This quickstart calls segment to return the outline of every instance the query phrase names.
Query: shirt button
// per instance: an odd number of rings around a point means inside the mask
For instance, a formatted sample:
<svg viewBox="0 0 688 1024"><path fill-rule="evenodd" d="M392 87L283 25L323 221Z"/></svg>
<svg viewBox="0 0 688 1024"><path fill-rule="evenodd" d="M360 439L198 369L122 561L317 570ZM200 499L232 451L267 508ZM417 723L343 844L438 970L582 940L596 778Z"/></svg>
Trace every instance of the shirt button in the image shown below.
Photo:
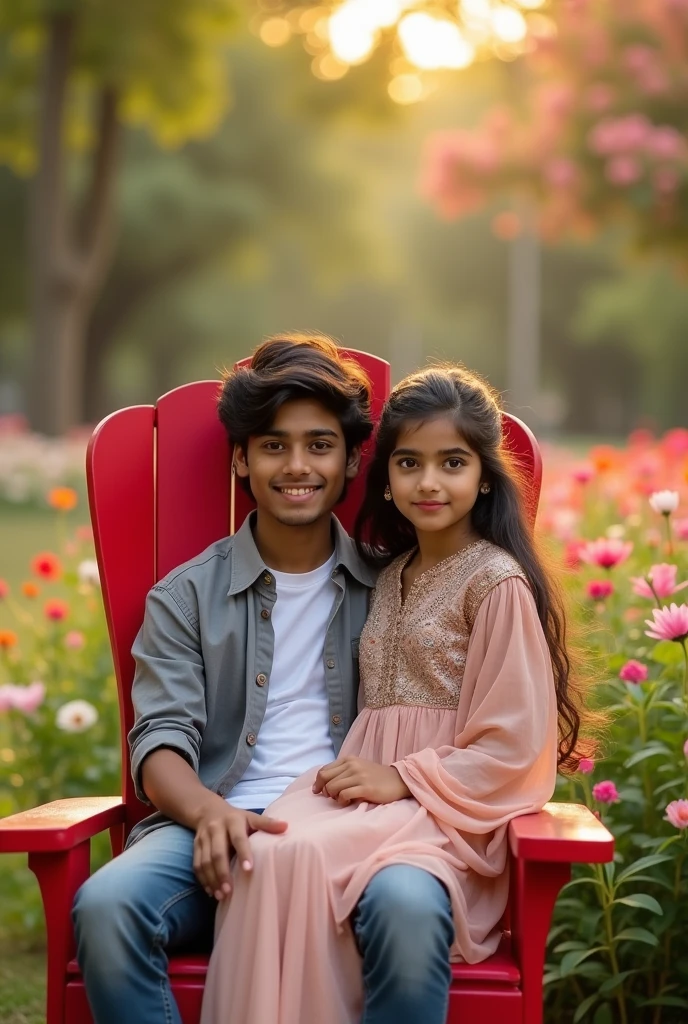
<svg viewBox="0 0 688 1024"><path fill-rule="evenodd" d="M252 746L256 744L256 735L253 733L248 733L246 737L246 741L248 745Z"/></svg>
<svg viewBox="0 0 688 1024"><path fill-rule="evenodd" d="M262 687L266 684L267 680L267 676L263 673L257 674L256 681L257 685Z"/></svg>
<svg viewBox="0 0 688 1024"><path fill-rule="evenodd" d="M337 715L333 715L331 720L333 725L337 726L341 724L341 716Z"/></svg>
<svg viewBox="0 0 688 1024"><path fill-rule="evenodd" d="M263 578L263 582L267 585L270 585L272 582L272 576L269 574L265 574Z"/></svg>
<svg viewBox="0 0 688 1024"><path fill-rule="evenodd" d="M327 662L327 666L330 670L334 668L336 663L334 659L329 659Z"/></svg>
<svg viewBox="0 0 688 1024"><path fill-rule="evenodd" d="M338 576L339 572L338 569L334 569L331 573L331 578L334 579Z"/></svg>
<svg viewBox="0 0 688 1024"><path fill-rule="evenodd" d="M264 608L261 612L261 618L265 620L269 618L270 614L269 610Z"/></svg>

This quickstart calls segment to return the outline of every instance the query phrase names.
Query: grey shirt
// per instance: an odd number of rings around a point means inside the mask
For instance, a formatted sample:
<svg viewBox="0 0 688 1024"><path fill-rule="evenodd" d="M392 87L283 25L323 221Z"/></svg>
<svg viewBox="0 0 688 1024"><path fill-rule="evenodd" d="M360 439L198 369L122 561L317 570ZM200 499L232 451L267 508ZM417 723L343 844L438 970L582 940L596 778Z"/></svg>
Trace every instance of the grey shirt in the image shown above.
<svg viewBox="0 0 688 1024"><path fill-rule="evenodd" d="M207 788L226 797L244 774L253 756L266 708L275 639L270 616L276 599L275 583L254 542L250 516L235 535L217 542L193 559L178 567L153 587L147 597L144 621L132 649L136 665L132 694L136 722L129 735L132 773L139 798L149 803L141 785L141 766L146 756L158 748L171 748L187 760ZM356 714L358 687L358 643L367 613L370 589L375 583L375 572L362 562L351 539L334 516L335 566L332 575L337 591L323 643L324 670L327 683L332 744L337 753ZM170 820L158 811L134 826L127 845Z"/></svg>

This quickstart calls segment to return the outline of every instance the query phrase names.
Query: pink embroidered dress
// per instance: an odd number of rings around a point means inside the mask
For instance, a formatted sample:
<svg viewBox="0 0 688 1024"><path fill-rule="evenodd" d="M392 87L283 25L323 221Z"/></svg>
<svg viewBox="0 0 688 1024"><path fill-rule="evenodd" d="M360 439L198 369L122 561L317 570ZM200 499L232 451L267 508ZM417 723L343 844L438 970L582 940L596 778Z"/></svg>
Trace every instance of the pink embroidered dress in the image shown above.
<svg viewBox="0 0 688 1024"><path fill-rule="evenodd" d="M507 824L516 815L539 810L552 794L556 778L557 712L550 656L531 593L520 565L507 553L487 541L478 541L418 577L402 604L401 574L412 553L399 557L381 573L359 647L363 706L340 752L396 766L413 796L391 804L356 803L344 808L311 790L316 769L294 782L267 813L289 823L283 835L253 834L254 870L249 876L236 867L232 898L219 906L214 947L205 990L202 1024L357 1024L362 1006L361 964L349 918L370 879L382 868L392 864L415 865L442 880L451 898L455 934L451 957L477 963L496 950L507 897Z"/></svg>

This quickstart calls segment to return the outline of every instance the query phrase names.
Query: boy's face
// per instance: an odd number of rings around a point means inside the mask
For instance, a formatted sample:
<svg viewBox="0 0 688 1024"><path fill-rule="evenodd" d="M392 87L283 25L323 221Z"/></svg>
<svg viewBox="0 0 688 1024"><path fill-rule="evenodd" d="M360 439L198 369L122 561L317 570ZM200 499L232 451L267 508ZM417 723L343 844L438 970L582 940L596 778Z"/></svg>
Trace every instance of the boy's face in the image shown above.
<svg viewBox="0 0 688 1024"><path fill-rule="evenodd" d="M260 513L270 516L283 525L302 526L311 524L330 512L341 497L346 481L355 477L360 463L360 451L354 448L347 458L344 434L336 416L315 400L304 399L287 402L281 406L269 431L261 436L250 436L247 453L237 447L235 454L235 464L238 475L248 479Z"/></svg>

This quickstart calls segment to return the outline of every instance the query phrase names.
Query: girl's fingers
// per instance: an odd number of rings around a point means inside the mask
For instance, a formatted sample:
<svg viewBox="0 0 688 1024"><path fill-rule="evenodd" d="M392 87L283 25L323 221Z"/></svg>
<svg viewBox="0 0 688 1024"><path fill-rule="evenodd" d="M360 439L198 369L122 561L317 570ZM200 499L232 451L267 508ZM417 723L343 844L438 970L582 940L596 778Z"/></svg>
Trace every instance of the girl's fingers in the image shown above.
<svg viewBox="0 0 688 1024"><path fill-rule="evenodd" d="M337 777L327 783L327 795L334 799L337 799L342 790L353 785L358 784L362 781L358 772L351 771Z"/></svg>
<svg viewBox="0 0 688 1024"><path fill-rule="evenodd" d="M346 806L355 801L367 800L369 798L367 794L367 788L363 785L360 784L356 785L351 785L341 790L337 799L338 804Z"/></svg>
<svg viewBox="0 0 688 1024"><path fill-rule="evenodd" d="M313 787L313 792L318 793L322 791L325 786L333 779L337 777L347 770L349 766L344 762L337 761L322 767L318 772Z"/></svg>

